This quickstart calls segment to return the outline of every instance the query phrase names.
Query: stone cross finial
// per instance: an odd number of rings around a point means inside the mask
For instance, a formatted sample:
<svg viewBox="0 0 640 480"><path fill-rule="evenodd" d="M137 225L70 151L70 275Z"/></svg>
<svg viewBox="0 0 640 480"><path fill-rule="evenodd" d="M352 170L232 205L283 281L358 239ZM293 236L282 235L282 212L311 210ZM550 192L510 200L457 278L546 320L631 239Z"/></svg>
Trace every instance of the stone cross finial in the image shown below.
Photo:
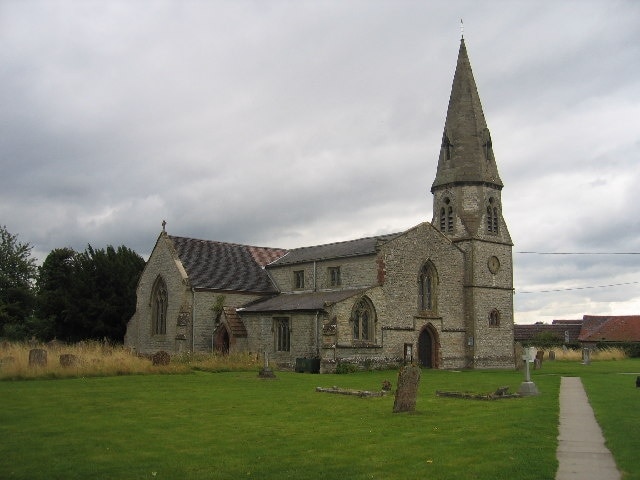
<svg viewBox="0 0 640 480"><path fill-rule="evenodd" d="M166 234L166 225L167 223L164 219L162 222L162 232L165 232Z"/></svg>

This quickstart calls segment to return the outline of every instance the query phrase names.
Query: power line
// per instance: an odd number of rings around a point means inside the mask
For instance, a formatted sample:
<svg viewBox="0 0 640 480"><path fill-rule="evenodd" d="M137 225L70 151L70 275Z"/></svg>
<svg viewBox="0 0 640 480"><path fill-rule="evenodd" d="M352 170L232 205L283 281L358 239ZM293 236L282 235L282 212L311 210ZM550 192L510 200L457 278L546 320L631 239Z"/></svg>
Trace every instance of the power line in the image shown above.
<svg viewBox="0 0 640 480"><path fill-rule="evenodd" d="M580 290L600 288L605 288L610 287L632 285L640 283L640 281L635 281L633 282L629 282L614 284L595 286L590 286L576 287L557 289L540 290L536 291L516 291L516 293L524 294L541 293L559 292L564 291Z"/></svg>
<svg viewBox="0 0 640 480"><path fill-rule="evenodd" d="M525 251L516 251L515 254L524 254L547 255L640 255L640 252L547 252Z"/></svg>

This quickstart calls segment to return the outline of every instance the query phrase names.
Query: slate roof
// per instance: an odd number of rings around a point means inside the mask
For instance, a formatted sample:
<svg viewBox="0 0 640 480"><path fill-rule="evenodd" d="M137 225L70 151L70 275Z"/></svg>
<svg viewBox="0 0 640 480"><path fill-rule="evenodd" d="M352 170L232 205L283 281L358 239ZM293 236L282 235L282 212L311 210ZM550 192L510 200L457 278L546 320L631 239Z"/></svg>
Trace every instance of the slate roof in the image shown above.
<svg viewBox="0 0 640 480"><path fill-rule="evenodd" d="M173 236L167 236L172 242L176 252L188 275L191 284L194 288L259 293L275 293L277 290L263 267L286 253L285 249L258 247Z"/></svg>
<svg viewBox="0 0 640 480"><path fill-rule="evenodd" d="M246 338L248 334L244 324L237 313L236 309L232 307L223 306L223 309L227 323L231 331L232 336L237 338L239 337Z"/></svg>
<svg viewBox="0 0 640 480"><path fill-rule="evenodd" d="M640 342L640 316L595 316L585 315L583 318L582 329L579 340L585 342Z"/></svg>
<svg viewBox="0 0 640 480"><path fill-rule="evenodd" d="M514 341L524 342L531 341L536 335L549 332L564 342L565 336L565 332L569 332L569 343L576 343L580 334L582 321L578 321L581 323L574 323L574 321L570 321L570 323L557 323L554 321L552 325L546 324L538 324L514 325Z"/></svg>
<svg viewBox="0 0 640 480"><path fill-rule="evenodd" d="M290 250L282 257L269 264L269 266L277 266L318 261L329 259L350 257L374 254L377 248L380 244L390 240L401 234L399 233L390 234L368 237L352 240L321 245L297 248Z"/></svg>
<svg viewBox="0 0 640 480"><path fill-rule="evenodd" d="M238 311L241 315L246 312L278 312L301 311L312 311L321 310L327 306L337 303L353 296L363 294L367 289L355 289L351 290L344 290L319 292L283 294L264 300L260 300L243 308L239 308Z"/></svg>

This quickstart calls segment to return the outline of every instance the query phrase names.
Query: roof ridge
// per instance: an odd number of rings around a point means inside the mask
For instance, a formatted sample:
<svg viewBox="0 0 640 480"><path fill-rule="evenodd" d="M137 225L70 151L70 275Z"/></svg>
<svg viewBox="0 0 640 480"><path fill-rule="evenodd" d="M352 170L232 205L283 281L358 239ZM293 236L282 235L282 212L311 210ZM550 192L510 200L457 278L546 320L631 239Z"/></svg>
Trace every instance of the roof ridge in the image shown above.
<svg viewBox="0 0 640 480"><path fill-rule="evenodd" d="M354 242L371 239L379 239L383 237L389 237L401 234L405 232L397 232L393 233L383 234L377 235L373 235L347 240L326 243L293 248L287 251L296 251L306 249L311 249L319 247L336 245L340 244L344 244Z"/></svg>
<svg viewBox="0 0 640 480"><path fill-rule="evenodd" d="M284 248L280 247L267 247L255 245L244 244L233 242L222 241L216 240L210 240L198 238L181 236L175 235L171 235L167 234L168 237L172 239L181 239L201 242L205 242L214 244L234 246L241 247L274 250L288 251L289 249Z"/></svg>

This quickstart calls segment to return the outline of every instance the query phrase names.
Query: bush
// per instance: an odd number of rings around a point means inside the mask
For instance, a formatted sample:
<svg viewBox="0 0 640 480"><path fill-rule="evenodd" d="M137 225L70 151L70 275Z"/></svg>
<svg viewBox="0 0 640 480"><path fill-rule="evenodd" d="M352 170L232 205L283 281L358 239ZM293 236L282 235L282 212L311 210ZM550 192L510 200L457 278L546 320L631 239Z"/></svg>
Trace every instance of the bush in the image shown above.
<svg viewBox="0 0 640 480"><path fill-rule="evenodd" d="M355 373L359 371L359 367L356 365L351 363L345 362L338 362L336 366L335 374L342 374Z"/></svg>

